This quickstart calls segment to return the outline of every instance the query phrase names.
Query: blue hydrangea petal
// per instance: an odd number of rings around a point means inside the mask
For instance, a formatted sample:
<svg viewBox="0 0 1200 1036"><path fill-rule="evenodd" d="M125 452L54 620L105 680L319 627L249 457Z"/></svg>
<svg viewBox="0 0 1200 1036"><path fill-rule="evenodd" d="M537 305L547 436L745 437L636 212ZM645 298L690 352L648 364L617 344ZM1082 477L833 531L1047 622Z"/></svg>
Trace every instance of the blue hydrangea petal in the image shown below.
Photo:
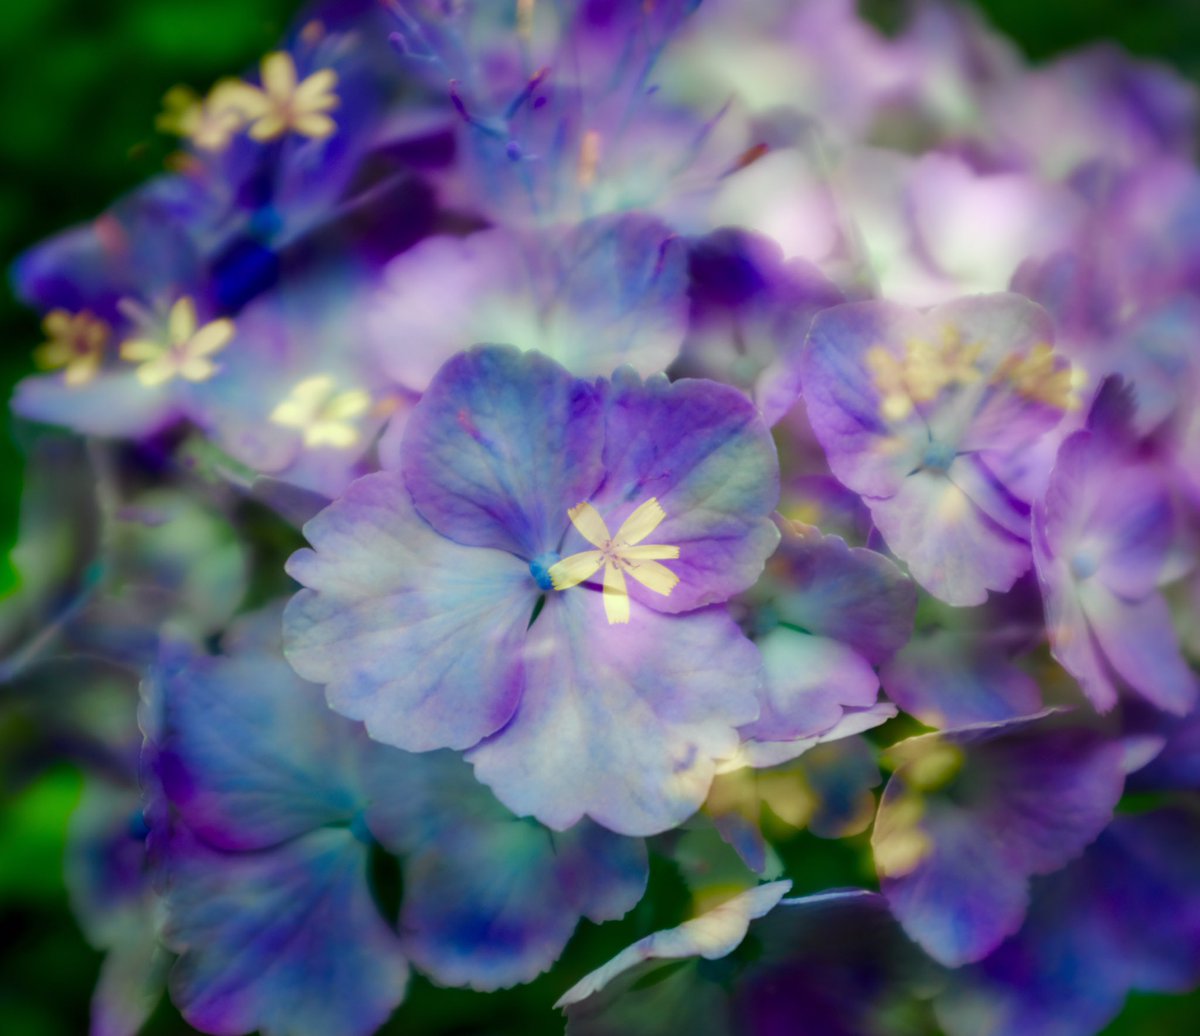
<svg viewBox="0 0 1200 1036"><path fill-rule="evenodd" d="M645 849L641 841L614 835L585 820L567 832L558 833L506 812L486 822L460 824L436 841L416 849L404 864L405 897L400 917L406 952L418 968L440 983L489 991L528 981L545 970L558 958L582 915L599 922L622 916L641 898L647 878Z"/></svg>
<svg viewBox="0 0 1200 1036"><path fill-rule="evenodd" d="M721 609L704 610L685 616L663 616L633 601L630 623L610 626L599 594L583 588L551 597L530 631L525 655L527 679L523 700L508 726L468 754L479 776L513 812L532 815L554 829L566 829L586 815L617 833L648 835L674 827L697 809L706 796L714 770L714 760L732 754L737 744L736 727L755 718L761 674L758 652Z"/></svg>
<svg viewBox="0 0 1200 1036"><path fill-rule="evenodd" d="M502 551L461 546L432 530L417 514L400 475L382 471L354 482L343 496L304 527L313 549L298 551L288 563L288 572L306 587L290 602L285 613L285 648L289 661L304 678L326 685L330 705L347 716L364 721L374 738L415 751L444 747L466 748L503 726L515 710L524 683L520 649L539 590L526 563Z"/></svg>
<svg viewBox="0 0 1200 1036"><path fill-rule="evenodd" d="M156 773L175 810L196 835L215 848L242 851L268 848L326 824L347 823L362 803L355 759L367 744L353 725L330 714L318 688L301 680L281 657L264 652L217 658L198 654L182 645L170 645L160 662L153 691L157 713L153 734Z"/></svg>
<svg viewBox="0 0 1200 1036"><path fill-rule="evenodd" d="M938 961L953 966L981 959L1020 926L1026 910L1029 876L1051 872L1075 857L1107 824L1123 787L1122 746L1085 730L1059 729L1042 718L987 725L909 740L898 751L907 757L889 783L881 802L872 841L884 894L905 931Z"/></svg>
<svg viewBox="0 0 1200 1036"><path fill-rule="evenodd" d="M326 1036L330 1033L365 1036L375 1031L404 996L409 971L399 940L380 915L367 884L367 847L344 828L319 829L280 846L253 853L222 854L208 849L179 832L172 850L171 878L166 897L165 943L180 956L169 978L172 998L190 1024L212 1033L237 1034L258 1031L286 1036Z"/></svg>
<svg viewBox="0 0 1200 1036"><path fill-rule="evenodd" d="M598 922L622 916L640 899L647 881L646 852L642 841L618 836L586 821L565 832L552 832L531 819L514 817L476 777L461 756L445 751L415 755L378 745L363 758L364 780L371 800L365 814L367 828L386 847L403 858L404 896L400 918L407 953L417 966L440 983L492 990L532 979L558 958L582 916Z"/></svg>
<svg viewBox="0 0 1200 1036"><path fill-rule="evenodd" d="M404 475L417 510L439 533L461 544L506 550L528 560L557 547L568 524L567 509L588 498L602 479L600 463L603 440L603 415L598 390L576 379L544 356L488 345L454 357L441 370L409 417L403 443Z"/></svg>
<svg viewBox="0 0 1200 1036"><path fill-rule="evenodd" d="M630 594L650 607L672 614L723 601L753 584L780 538L770 516L779 498L778 458L769 431L753 405L734 388L709 381L686 379L670 383L662 376L642 381L627 368L615 373L607 401L604 461L607 478L591 501L614 531L634 509L654 496L667 515L647 542L679 546L680 557L666 564L681 580L667 598L648 591L631 579ZM570 531L563 552L585 549L582 536Z"/></svg>
<svg viewBox="0 0 1200 1036"><path fill-rule="evenodd" d="M888 697L927 726L941 728L1012 719L1034 713L1042 707L1041 695L1036 681L1010 661L1000 649L975 631L964 633L952 630L937 630L909 642L880 672L881 682Z"/></svg>

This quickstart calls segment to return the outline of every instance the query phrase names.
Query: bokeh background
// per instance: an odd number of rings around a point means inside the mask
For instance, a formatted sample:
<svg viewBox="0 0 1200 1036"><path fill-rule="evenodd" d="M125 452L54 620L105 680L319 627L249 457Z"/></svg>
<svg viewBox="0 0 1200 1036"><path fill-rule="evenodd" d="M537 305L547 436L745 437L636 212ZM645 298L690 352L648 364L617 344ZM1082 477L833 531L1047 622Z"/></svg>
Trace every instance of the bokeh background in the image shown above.
<svg viewBox="0 0 1200 1036"><path fill-rule="evenodd" d="M171 144L152 130L163 92L180 81L202 90L222 75L241 71L270 49L301 3L291 0L4 0L0 5L0 262L6 268L18 253L47 234L94 215L115 197L159 170ZM101 959L86 944L70 915L62 879L62 851L67 819L78 798L82 780L67 766L47 771L20 765L19 745L27 736L5 715L0 687L0 1032L7 1036L78 1036L86 1031L88 1001ZM1137 54L1164 60L1200 84L1200 0L973 0L997 28L1012 38L1035 61L1094 40L1113 39ZM562 991L561 981L543 980L521 990L489 996L435 989L419 981L387 1030L412 1036L507 1033L516 1036L561 1032L561 1022L546 1008ZM650 896L631 917L600 932L584 930L567 953L602 958L656 925L675 923L683 894L670 874L655 873ZM1114 1036L1174 1036L1200 1032L1200 994L1179 998L1135 996L1109 1031ZM16 380L31 369L31 349L40 341L38 320L15 301L6 278L0 288L0 385L5 399ZM791 847L800 892L870 878L870 867L841 845L813 840ZM17 577L7 558L16 530L23 465L6 415L0 418L0 597L13 590ZM859 0L863 11L885 30L903 21L905 0ZM146 1030L154 1036L192 1032L164 1002Z"/></svg>

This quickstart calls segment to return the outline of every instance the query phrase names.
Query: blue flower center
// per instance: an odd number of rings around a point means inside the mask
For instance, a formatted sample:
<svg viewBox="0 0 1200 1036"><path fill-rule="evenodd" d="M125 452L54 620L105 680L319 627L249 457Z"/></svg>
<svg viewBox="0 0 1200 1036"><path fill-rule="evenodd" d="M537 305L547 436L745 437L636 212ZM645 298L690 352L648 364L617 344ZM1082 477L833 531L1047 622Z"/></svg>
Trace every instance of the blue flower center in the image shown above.
<svg viewBox="0 0 1200 1036"><path fill-rule="evenodd" d="M945 473L951 465L957 455L955 448L949 444L932 440L926 447L922 460L922 468L937 473Z"/></svg>
<svg viewBox="0 0 1200 1036"><path fill-rule="evenodd" d="M369 846L373 844L374 838L369 828L368 828L363 810L359 810L352 817L349 824L349 830L353 837L363 844Z"/></svg>
<svg viewBox="0 0 1200 1036"><path fill-rule="evenodd" d="M549 571L552 566L560 560L560 555L554 551L548 551L537 556L529 564L530 571L539 588L544 591L552 590L554 585Z"/></svg>
<svg viewBox="0 0 1200 1036"><path fill-rule="evenodd" d="M1099 566L1098 560L1091 552L1084 550L1079 550L1070 559L1069 566L1072 576L1078 581L1083 581L1095 574Z"/></svg>

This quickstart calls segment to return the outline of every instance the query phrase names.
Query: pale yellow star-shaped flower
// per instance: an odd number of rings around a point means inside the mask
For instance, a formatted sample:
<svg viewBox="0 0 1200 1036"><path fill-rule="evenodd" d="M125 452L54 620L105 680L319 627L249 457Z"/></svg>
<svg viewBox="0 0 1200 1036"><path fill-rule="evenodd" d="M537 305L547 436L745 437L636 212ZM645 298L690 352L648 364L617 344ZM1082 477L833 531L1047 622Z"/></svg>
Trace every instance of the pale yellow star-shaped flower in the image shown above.
<svg viewBox="0 0 1200 1036"><path fill-rule="evenodd" d="M248 134L254 140L264 142L278 139L290 131L314 139L324 139L336 132L336 123L327 113L338 106L339 100L334 90L337 84L337 73L331 68L320 69L298 82L294 60L289 53L278 51L265 56L261 63L261 88L243 82L232 84L224 96L224 101L238 111L249 125Z"/></svg>
<svg viewBox="0 0 1200 1036"><path fill-rule="evenodd" d="M658 561L679 558L679 546L647 544L641 543L667 516L656 498L651 498L637 507L622 524L615 535L611 535L602 517L591 504L583 502L567 510L570 520L581 535L598 549L576 553L555 563L548 571L555 590L566 590L587 580L603 567L603 602L609 624L627 624L631 615L626 578L627 574L649 589L664 596L670 595L680 577Z"/></svg>
<svg viewBox="0 0 1200 1036"><path fill-rule="evenodd" d="M164 334L153 337L137 337L124 341L120 347L120 356L127 361L138 363L137 378L145 387L156 387L176 377L195 382L205 381L213 376L219 367L209 358L227 345L233 336L235 328L232 320L223 317L198 327L194 302L190 297L182 297L174 303L168 315Z"/></svg>
<svg viewBox="0 0 1200 1036"><path fill-rule="evenodd" d="M371 399L368 393L358 388L337 392L336 380L328 375L316 375L305 379L294 386L287 398L277 405L269 417L273 423L303 431L304 444L309 447L331 446L337 448L348 448L359 440L360 434L352 421L370 409Z"/></svg>

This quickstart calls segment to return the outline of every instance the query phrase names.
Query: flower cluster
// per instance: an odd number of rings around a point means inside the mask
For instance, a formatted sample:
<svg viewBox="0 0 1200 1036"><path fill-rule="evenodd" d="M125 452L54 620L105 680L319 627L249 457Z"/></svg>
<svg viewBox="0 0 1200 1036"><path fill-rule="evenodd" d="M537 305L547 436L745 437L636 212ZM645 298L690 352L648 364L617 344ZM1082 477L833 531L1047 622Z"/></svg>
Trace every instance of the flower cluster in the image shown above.
<svg viewBox="0 0 1200 1036"><path fill-rule="evenodd" d="M547 979L572 1034L945 1032L949 1036L1091 1036L1116 1016L1128 991L1179 992L1200 984L1200 407L1200 173L1193 165L1200 95L1169 71L1099 48L1032 69L961 5L930 0L892 37L864 23L851 0L392 0L384 4L318 1L254 73L168 94L159 126L182 144L163 175L18 259L13 278L46 333L11 401L31 444L16 594L0 603L0 672L12 707L89 774L68 850L67 879L84 934L108 955L93 1002L95 1036L134 1036L165 989L189 1023L205 1033L370 1036L404 1003L411 975L482 992ZM594 927L624 917L619 952Z"/></svg>

